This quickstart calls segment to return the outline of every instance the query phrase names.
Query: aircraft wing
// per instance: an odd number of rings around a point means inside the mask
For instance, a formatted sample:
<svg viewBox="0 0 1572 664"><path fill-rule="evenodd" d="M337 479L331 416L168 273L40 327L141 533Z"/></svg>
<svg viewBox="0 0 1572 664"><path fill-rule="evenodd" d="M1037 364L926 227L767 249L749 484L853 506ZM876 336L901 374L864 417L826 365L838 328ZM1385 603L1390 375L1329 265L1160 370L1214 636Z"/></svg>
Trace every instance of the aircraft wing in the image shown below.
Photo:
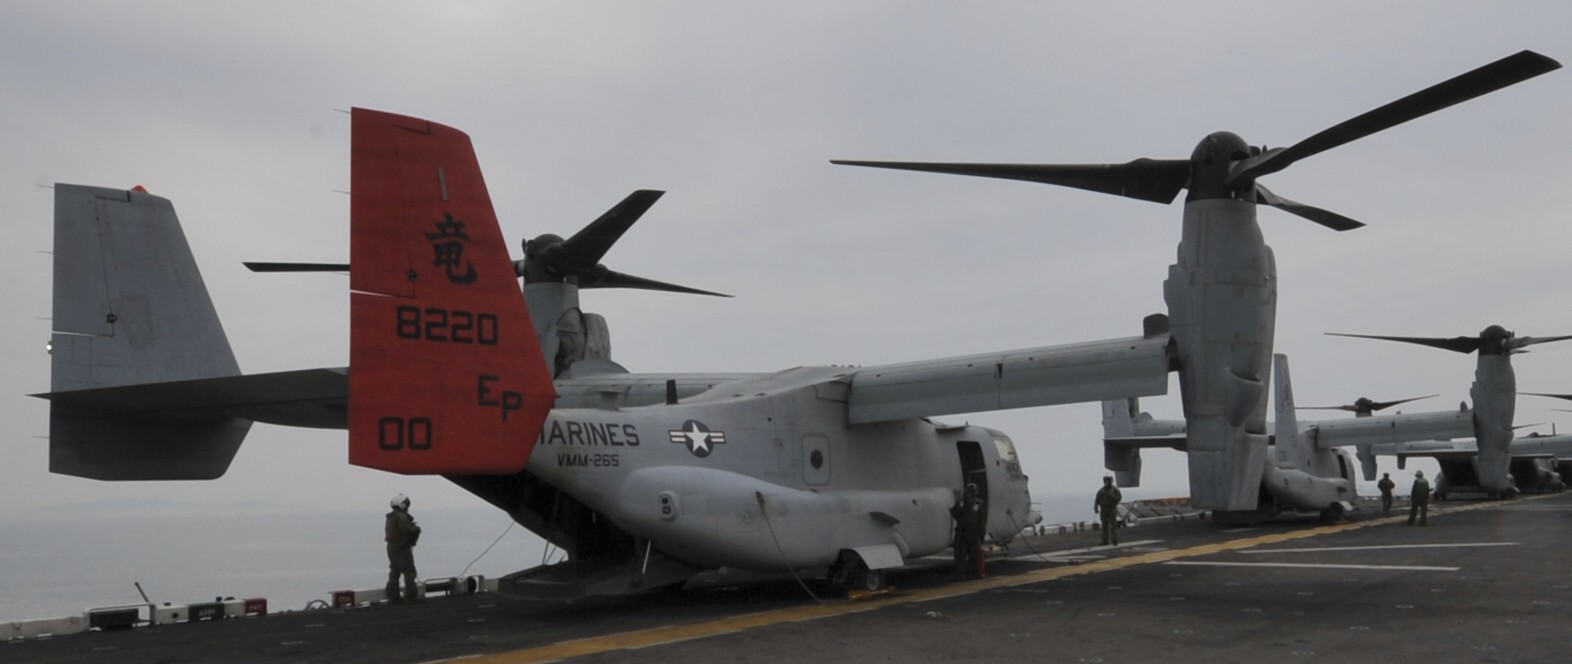
<svg viewBox="0 0 1572 664"><path fill-rule="evenodd" d="M1411 456L1429 456L1437 458L1458 458L1471 457L1477 454L1477 442L1471 439L1450 441L1419 441L1375 446L1372 451L1378 455ZM1557 459L1572 458L1572 436L1559 435L1541 436L1530 435L1513 440L1509 448L1511 458L1552 458Z"/></svg>
<svg viewBox="0 0 1572 664"><path fill-rule="evenodd" d="M1166 394L1171 361L1168 333L1137 337L861 368L851 377L848 420L854 424L910 418L1073 403Z"/></svg>
<svg viewBox="0 0 1572 664"><path fill-rule="evenodd" d="M322 368L302 370L52 392L34 395L48 400L57 407L108 414L131 414L141 418L171 421L241 419L287 426L334 429L347 428L348 368Z"/></svg>
<svg viewBox="0 0 1572 664"><path fill-rule="evenodd" d="M1393 456L1403 459L1415 457L1427 457L1442 461L1465 461L1477 457L1477 446L1473 440L1418 440L1412 441L1376 445L1371 449L1376 456Z"/></svg>
<svg viewBox="0 0 1572 664"><path fill-rule="evenodd" d="M1566 435L1559 435L1539 436L1531 435L1514 439L1509 448L1510 454L1514 457L1526 456L1543 457L1549 457L1559 459L1572 459L1572 436Z"/></svg>
<svg viewBox="0 0 1572 664"><path fill-rule="evenodd" d="M1477 457L1477 443L1473 440L1453 441L1421 441L1375 446L1374 454L1392 456L1402 459L1417 457L1427 457L1443 462L1459 462L1470 461ZM1513 441L1508 454L1514 461L1524 459L1558 459L1572 456L1572 437L1555 436L1539 442L1532 439Z"/></svg>
<svg viewBox="0 0 1572 664"><path fill-rule="evenodd" d="M1474 436L1473 413L1467 410L1454 410L1399 414L1319 421L1314 424L1316 445L1321 448L1402 443L1417 441L1440 441Z"/></svg>
<svg viewBox="0 0 1572 664"><path fill-rule="evenodd" d="M1143 449L1164 448L1185 451L1187 447L1187 435L1183 433L1159 436L1140 436L1104 439L1105 446L1112 448L1127 449Z"/></svg>
<svg viewBox="0 0 1572 664"><path fill-rule="evenodd" d="M757 375L753 373L678 373L666 374L624 373L609 373L583 377L560 378L555 382L556 394L555 408L596 408L613 397L618 407L632 407L666 403L669 388L678 400L685 400L727 383Z"/></svg>

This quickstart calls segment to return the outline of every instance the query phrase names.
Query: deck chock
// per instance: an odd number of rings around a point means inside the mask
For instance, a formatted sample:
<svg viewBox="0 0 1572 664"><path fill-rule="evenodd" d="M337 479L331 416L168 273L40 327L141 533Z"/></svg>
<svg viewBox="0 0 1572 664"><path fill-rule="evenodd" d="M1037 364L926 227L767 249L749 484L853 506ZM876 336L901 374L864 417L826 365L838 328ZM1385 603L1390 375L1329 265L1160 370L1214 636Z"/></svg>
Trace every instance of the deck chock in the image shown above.
<svg viewBox="0 0 1572 664"><path fill-rule="evenodd" d="M852 590L847 593L848 600L858 601L867 600L876 597L891 594L897 589L893 586L886 586L886 587L871 591L865 590Z"/></svg>

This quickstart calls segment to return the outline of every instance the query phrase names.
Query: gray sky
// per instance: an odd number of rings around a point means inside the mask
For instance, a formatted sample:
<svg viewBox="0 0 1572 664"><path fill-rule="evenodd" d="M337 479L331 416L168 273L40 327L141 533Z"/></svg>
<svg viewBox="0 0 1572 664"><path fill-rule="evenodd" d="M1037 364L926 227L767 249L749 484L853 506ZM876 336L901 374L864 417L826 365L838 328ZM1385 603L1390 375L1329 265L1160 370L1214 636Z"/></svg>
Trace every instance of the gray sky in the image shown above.
<svg viewBox="0 0 1572 664"><path fill-rule="evenodd" d="M769 370L812 364L872 364L1137 335L1143 315L1165 310L1160 289L1178 240L1180 208L1040 185L830 166L829 158L1042 162L1123 162L1137 157L1184 158L1207 132L1231 129L1253 144L1286 145L1356 114L1525 48L1572 60L1572 4L1556 1L1511 3L605 2L540 3L268 2L0 2L0 192L7 214L0 342L8 350L0 415L8 428L0 471L0 515L86 500L159 498L212 503L246 499L376 510L397 490L426 506L479 503L439 478L408 478L347 466L344 433L256 427L223 480L185 483L103 483L47 473L47 404L26 394L47 391L52 182L147 188L174 201L242 368L251 373L347 363L347 278L335 275L251 275L241 260L344 261L348 256L347 108L357 106L425 117L471 134L509 241L546 232L569 235L637 187L670 192L606 258L613 269L737 295L730 300L630 291L585 293L584 308L609 317L616 359L635 371ZM1270 209L1260 215L1280 268L1277 350L1291 354L1300 405L1441 394L1409 409L1449 409L1466 398L1475 359L1436 350L1322 336L1330 331L1455 337L1498 323L1530 336L1572 333L1565 281L1572 75L1563 70L1334 150L1266 178L1275 192L1367 221L1369 227L1341 235ZM1096 404L950 417L998 427L1015 437L1037 493L1094 490L1103 471ZM1516 360L1521 389L1572 392L1568 347L1542 346ZM1183 461L1176 452L1149 451L1146 484L1155 495L1184 492ZM1519 422L1566 422L1555 401L1524 397ZM1142 404L1159 417L1178 417L1177 387Z"/></svg>

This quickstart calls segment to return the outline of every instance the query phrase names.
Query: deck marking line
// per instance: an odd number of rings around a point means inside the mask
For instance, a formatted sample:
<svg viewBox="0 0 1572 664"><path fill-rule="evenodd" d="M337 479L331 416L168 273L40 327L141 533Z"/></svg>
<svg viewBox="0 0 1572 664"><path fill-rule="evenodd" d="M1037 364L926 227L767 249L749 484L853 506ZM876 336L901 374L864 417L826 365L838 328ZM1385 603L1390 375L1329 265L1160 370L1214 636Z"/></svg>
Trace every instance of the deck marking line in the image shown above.
<svg viewBox="0 0 1572 664"><path fill-rule="evenodd" d="M1311 569L1347 569L1370 570L1425 571L1459 571L1461 567L1394 565L1348 564L1277 563L1239 562L1217 561L1171 561L1163 564L1171 565L1246 567L1306 568Z"/></svg>
<svg viewBox="0 0 1572 664"><path fill-rule="evenodd" d="M1306 553L1398 549L1439 548L1495 547L1504 546L1519 546L1518 542L1488 542L1484 543L1452 543L1376 545L1343 547L1266 549L1241 550L1240 554Z"/></svg>
<svg viewBox="0 0 1572 664"><path fill-rule="evenodd" d="M1104 545L1037 553L1029 553L1016 556L1010 556L1010 560L1019 560L1035 558L1046 558L1059 557L1074 554L1116 551L1121 548L1130 548L1161 543L1162 540L1138 540L1110 546Z"/></svg>

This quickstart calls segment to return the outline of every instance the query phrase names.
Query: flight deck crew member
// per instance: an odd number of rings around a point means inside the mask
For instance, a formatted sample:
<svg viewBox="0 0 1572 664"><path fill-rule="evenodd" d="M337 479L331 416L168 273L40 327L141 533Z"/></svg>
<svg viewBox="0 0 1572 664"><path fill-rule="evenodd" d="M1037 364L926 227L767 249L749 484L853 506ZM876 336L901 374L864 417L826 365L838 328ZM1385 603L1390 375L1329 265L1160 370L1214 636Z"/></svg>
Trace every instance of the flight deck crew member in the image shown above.
<svg viewBox="0 0 1572 664"><path fill-rule="evenodd" d="M1377 486L1379 490L1384 513L1389 513L1394 500L1393 495L1395 484L1390 478L1389 473L1383 473L1383 478L1379 481Z"/></svg>
<svg viewBox="0 0 1572 664"><path fill-rule="evenodd" d="M1417 515L1419 526L1427 526L1427 507L1430 491L1430 485L1424 478L1423 471L1415 471L1415 478L1411 491L1411 502L1410 513L1407 524L1413 527Z"/></svg>
<svg viewBox="0 0 1572 664"><path fill-rule="evenodd" d="M956 578L961 579L982 576L981 544L985 530L986 518L984 504L977 494L977 488L975 484L968 483L965 487L963 497L952 506L950 513L955 522L953 546Z"/></svg>
<svg viewBox="0 0 1572 664"><path fill-rule="evenodd" d="M1094 499L1094 511L1100 515L1100 528L1102 532L1102 545L1118 544L1117 526L1118 522L1118 506L1122 499L1121 491L1114 485L1112 476L1104 476L1104 486L1098 490Z"/></svg>
<svg viewBox="0 0 1572 664"><path fill-rule="evenodd" d="M416 570L413 557L413 548L417 543L421 530L408 511L410 499L401 493L393 497L390 502L391 511L385 517L385 538L389 563L389 572L386 590L387 600L395 602L405 599L412 600L419 599L419 592L416 583ZM401 598L398 582L401 574L404 582L404 592Z"/></svg>

